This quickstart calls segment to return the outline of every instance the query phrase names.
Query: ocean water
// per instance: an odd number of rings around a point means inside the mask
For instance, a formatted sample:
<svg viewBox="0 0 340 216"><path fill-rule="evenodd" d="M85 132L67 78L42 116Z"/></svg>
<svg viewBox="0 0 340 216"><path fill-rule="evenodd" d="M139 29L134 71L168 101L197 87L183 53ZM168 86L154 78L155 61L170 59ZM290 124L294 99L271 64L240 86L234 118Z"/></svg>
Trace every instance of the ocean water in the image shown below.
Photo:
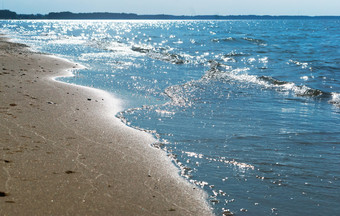
<svg viewBox="0 0 340 216"><path fill-rule="evenodd" d="M340 20L313 20L171 21L0 21L1 32L8 34L20 42L29 44L36 50L57 55L85 65L87 69L76 71L74 77L60 79L65 82L94 87L111 92L123 101L124 109L115 115L129 126L152 133L159 141L152 146L165 150L178 167L182 176L203 189L209 194L208 200L217 215L232 213L236 215L339 215L340 207Z"/></svg>

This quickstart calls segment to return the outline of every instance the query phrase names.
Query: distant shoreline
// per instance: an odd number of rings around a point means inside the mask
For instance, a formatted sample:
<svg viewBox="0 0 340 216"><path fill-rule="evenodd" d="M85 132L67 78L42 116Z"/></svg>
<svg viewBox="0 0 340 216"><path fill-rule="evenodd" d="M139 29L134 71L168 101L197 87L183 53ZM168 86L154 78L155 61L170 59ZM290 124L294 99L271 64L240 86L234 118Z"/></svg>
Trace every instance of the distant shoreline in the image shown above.
<svg viewBox="0 0 340 216"><path fill-rule="evenodd" d="M187 15L169 15L165 14L145 15L141 15L133 13L110 13L106 12L84 13L60 12L51 12L47 14L18 14L15 12L8 10L0 10L0 19L20 20L33 19L58 19L63 20L70 19L74 20L91 19L116 20L145 20L143 19L152 20L245 20L249 19L254 20L263 20L286 19L336 19L340 19L340 16L301 16L279 15L275 16L269 15L209 15L197 15L193 16Z"/></svg>

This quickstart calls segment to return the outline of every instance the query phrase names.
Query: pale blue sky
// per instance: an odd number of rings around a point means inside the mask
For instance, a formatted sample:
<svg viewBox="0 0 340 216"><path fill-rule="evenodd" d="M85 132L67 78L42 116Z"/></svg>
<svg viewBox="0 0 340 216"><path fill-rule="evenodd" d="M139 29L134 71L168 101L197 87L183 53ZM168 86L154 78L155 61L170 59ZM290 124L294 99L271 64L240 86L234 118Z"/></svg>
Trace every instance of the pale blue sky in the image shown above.
<svg viewBox="0 0 340 216"><path fill-rule="evenodd" d="M208 14L215 15L247 15L251 14L260 15L340 15L340 0L0 0L2 9L8 9L20 13L40 13L45 14L51 11L59 12L60 11L83 12L128 12L142 14L163 14L186 15L204 15Z"/></svg>

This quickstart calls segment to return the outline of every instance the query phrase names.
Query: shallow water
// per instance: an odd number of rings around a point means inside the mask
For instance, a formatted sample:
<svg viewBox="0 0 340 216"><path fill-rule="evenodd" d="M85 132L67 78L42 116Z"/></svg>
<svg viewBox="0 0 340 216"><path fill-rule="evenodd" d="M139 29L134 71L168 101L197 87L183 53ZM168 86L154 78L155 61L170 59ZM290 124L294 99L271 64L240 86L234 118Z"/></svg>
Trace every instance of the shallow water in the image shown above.
<svg viewBox="0 0 340 216"><path fill-rule="evenodd" d="M160 141L153 146L166 150L180 168L183 176L209 193L209 201L219 216L225 209L239 215L336 215L340 210L340 123L340 20L273 20L211 21L0 21L1 30L40 51L55 54L83 64L88 69L75 72L75 77L62 79L64 81L104 89L123 99L125 110L116 115L126 124L153 133Z"/></svg>

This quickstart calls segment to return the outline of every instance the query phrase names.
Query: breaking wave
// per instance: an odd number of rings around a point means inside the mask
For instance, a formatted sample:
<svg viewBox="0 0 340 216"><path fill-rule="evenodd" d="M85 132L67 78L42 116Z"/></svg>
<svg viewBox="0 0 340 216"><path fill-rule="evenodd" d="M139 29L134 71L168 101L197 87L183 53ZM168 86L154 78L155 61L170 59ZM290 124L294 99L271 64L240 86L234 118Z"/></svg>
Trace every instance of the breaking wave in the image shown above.
<svg viewBox="0 0 340 216"><path fill-rule="evenodd" d="M238 82L257 85L265 89L271 89L280 92L287 93L291 93L298 97L307 97L326 100L330 103L340 107L340 93L331 92L331 93L312 88L305 85L298 85L293 82L279 80L273 77L269 76L262 76L250 75L246 72L250 70L249 68L240 68L234 69L230 66L214 61L209 61L210 66L210 70L205 73L200 80L195 81L191 81L181 85L176 85L168 87L164 92L171 99L173 104L181 106L191 106L193 102L188 96L193 94L191 93L200 89L199 83L205 83L214 80L225 82L237 81Z"/></svg>

